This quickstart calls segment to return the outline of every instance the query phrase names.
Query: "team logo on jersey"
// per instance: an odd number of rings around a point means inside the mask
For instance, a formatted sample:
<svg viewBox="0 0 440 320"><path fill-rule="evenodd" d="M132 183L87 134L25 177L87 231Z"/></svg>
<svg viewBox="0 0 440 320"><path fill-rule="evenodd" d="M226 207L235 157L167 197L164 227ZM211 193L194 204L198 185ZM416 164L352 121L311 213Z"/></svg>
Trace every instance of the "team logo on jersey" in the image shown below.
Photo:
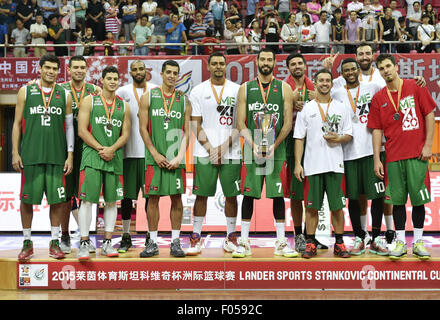
<svg viewBox="0 0 440 320"><path fill-rule="evenodd" d="M387 106L388 103L385 103L380 106L383 107L383 108Z"/></svg>
<svg viewBox="0 0 440 320"><path fill-rule="evenodd" d="M56 99L60 99L60 93L58 89L55 93L56 97Z"/></svg>
<svg viewBox="0 0 440 320"><path fill-rule="evenodd" d="M415 105L415 101L413 96L408 96L400 100L400 105L399 105L401 110L404 115L402 122L402 130L405 131L409 131L419 129L419 120L417 116Z"/></svg>

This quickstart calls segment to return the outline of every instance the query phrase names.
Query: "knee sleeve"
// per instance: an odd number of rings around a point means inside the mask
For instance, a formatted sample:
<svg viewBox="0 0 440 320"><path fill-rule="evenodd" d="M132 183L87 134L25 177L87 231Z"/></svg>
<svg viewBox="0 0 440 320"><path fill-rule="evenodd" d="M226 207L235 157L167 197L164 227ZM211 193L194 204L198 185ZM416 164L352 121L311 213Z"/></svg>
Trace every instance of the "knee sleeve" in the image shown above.
<svg viewBox="0 0 440 320"><path fill-rule="evenodd" d="M275 197L277 198L273 198L273 213L275 220L285 220L285 205L284 198L280 197Z"/></svg>
<svg viewBox="0 0 440 320"><path fill-rule="evenodd" d="M414 206L412 210L412 217L413 227L415 228L422 229L424 228L425 214L425 209L424 205L420 205L422 206Z"/></svg>
<svg viewBox="0 0 440 320"><path fill-rule="evenodd" d="M122 220L129 220L131 219L132 209L132 200L127 198L125 198L121 200L121 212Z"/></svg>
<svg viewBox="0 0 440 320"><path fill-rule="evenodd" d="M395 226L395 229L396 231L401 230L405 230L406 220L406 214L405 205L394 205L393 208L393 218Z"/></svg>
<svg viewBox="0 0 440 320"><path fill-rule="evenodd" d="M113 232L116 221L117 215L117 210L116 203L114 202L112 203L106 203L104 209L104 231L107 232Z"/></svg>
<svg viewBox="0 0 440 320"><path fill-rule="evenodd" d="M242 203L242 220L249 220L252 218L253 212L254 198L249 196L244 196Z"/></svg>

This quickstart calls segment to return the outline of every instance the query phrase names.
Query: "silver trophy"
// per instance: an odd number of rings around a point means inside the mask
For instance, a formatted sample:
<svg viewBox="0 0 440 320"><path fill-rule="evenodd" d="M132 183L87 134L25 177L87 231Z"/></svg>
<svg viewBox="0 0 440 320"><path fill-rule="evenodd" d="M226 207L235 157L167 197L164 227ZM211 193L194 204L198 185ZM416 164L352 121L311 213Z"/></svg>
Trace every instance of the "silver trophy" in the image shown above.
<svg viewBox="0 0 440 320"><path fill-rule="evenodd" d="M271 145L275 143L275 131L274 129L277 123L278 119L276 112L271 114L262 112L258 112L254 114L254 120L256 125L256 129L261 131L262 136L260 141L258 145L258 153L265 157L267 154Z"/></svg>
<svg viewBox="0 0 440 320"><path fill-rule="evenodd" d="M322 129L324 135L328 135L330 133L338 133L339 131L339 126L338 122L330 120L327 116L327 119L323 122Z"/></svg>

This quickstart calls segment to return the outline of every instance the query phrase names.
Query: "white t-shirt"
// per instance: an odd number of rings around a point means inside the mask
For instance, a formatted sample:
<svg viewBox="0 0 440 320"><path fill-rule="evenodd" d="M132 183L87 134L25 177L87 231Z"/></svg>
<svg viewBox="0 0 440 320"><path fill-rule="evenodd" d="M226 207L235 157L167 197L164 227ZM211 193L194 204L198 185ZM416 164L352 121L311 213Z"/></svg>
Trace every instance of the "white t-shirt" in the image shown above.
<svg viewBox="0 0 440 320"><path fill-rule="evenodd" d="M359 95L356 108L356 116L354 113L345 87L340 88L332 92L332 98L341 102L344 104L350 113L352 118L353 134L353 139L347 143L343 144L344 158L345 161L359 159L373 154L372 137L372 132L367 127L368 116L372 98L376 93L382 89L376 82L365 83L365 82L356 88L350 89L353 104L356 98L359 87Z"/></svg>
<svg viewBox="0 0 440 320"><path fill-rule="evenodd" d="M315 42L324 42L328 45L322 44L317 45L318 48L323 48L328 47L330 40L330 35L332 31L332 27L330 23L331 22L325 21L327 22L323 23L319 21L313 24L316 34L315 38Z"/></svg>
<svg viewBox="0 0 440 320"><path fill-rule="evenodd" d="M124 158L145 158L145 146L139 130L139 120L138 116L139 106L134 93L133 88L134 88L132 83L131 83L117 89L116 94L123 99L128 103L130 108L131 122L131 127L130 136L127 142L123 147L124 151ZM138 94L139 100L144 92L144 88L136 88ZM151 83L147 83L147 92L154 88L158 86Z"/></svg>
<svg viewBox="0 0 440 320"><path fill-rule="evenodd" d="M429 25L420 25L417 30L420 35L422 41L430 41L431 39L431 35L433 34L435 35L435 28L433 25L427 24ZM434 37L435 40L435 36Z"/></svg>
<svg viewBox="0 0 440 320"><path fill-rule="evenodd" d="M40 34L46 32L44 33L48 33L47 25L34 23L30 27L30 33L36 33ZM45 38L41 38L43 37L39 38L32 38L31 44L45 44Z"/></svg>
<svg viewBox="0 0 440 320"><path fill-rule="evenodd" d="M142 4L142 8L144 11L145 12L150 12L154 11L157 7L157 3L153 1L153 2L150 3L147 1ZM155 16L148 16L148 20L151 21L151 19Z"/></svg>
<svg viewBox="0 0 440 320"><path fill-rule="evenodd" d="M344 156L341 144L329 143L323 138L324 133L322 129L323 123L317 102L313 100L305 104L301 112L298 113L294 129L294 138L299 139L305 139L304 168L304 172L305 176L309 176L329 172L344 173ZM352 123L351 114L346 106L337 100L333 100L330 104L328 112L328 118L333 119L335 131L340 135L352 135ZM324 114L325 114L328 104L321 104Z"/></svg>
<svg viewBox="0 0 440 320"><path fill-rule="evenodd" d="M189 96L192 107L192 116L198 117L202 117L202 127L205 132L210 143L214 148L225 142L231 136L232 132L236 127L236 118L238 93L240 86L232 81L226 80L226 84L222 95L221 102L222 110L218 111L218 104L212 90L210 80L206 80L193 88ZM238 137L233 143L228 152L225 154L224 159L241 159L240 139ZM208 152L203 147L196 138L193 155L196 157L205 157L209 156ZM217 93L219 99L222 86L213 86Z"/></svg>
<svg viewBox="0 0 440 320"><path fill-rule="evenodd" d="M379 70L375 67L374 70L372 77L370 82L370 76L361 74L359 78L360 82L364 83L373 82L378 84L382 88L386 86L386 82L380 74ZM343 76L339 76L339 77L333 80L333 83L332 92L346 85L346 82Z"/></svg>

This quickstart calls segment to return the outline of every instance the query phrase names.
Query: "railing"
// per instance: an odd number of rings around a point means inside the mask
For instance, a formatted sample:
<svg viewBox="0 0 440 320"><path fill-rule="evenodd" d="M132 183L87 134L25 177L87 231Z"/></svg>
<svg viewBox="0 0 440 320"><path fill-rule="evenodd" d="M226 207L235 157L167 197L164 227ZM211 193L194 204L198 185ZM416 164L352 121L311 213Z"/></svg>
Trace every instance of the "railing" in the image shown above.
<svg viewBox="0 0 440 320"><path fill-rule="evenodd" d="M329 45L357 45L361 42L286 42L282 41L278 42L260 42L246 43L228 42L212 43L198 44L189 40L187 43L149 43L145 45L149 47L178 46L198 47L207 46L233 47L244 46L255 46L276 45L284 47L286 45L295 45L299 47L303 46L314 47L325 46L326 53L330 53L330 49ZM82 44L75 43L67 44L59 44L47 43L45 44L29 44L25 45L21 44L10 44L6 46L5 44L0 44L0 48L6 47L10 48L27 47L25 48L45 47L43 48L52 47L68 47L68 55L71 56L72 47L87 47ZM388 45L388 51L392 52L392 46L398 44L421 44L421 41L407 41L403 42L399 41L386 41L382 42L378 41L377 42L371 41L364 41L361 43L366 43L374 45ZM115 47L121 46L126 47L131 47L132 53L133 55L136 47L135 43L130 42L128 43L115 43L110 46ZM89 46L98 47L105 47L106 45L99 43L87 45ZM430 42L432 44L440 44L440 40ZM317 53L309 53L313 55Z"/></svg>

